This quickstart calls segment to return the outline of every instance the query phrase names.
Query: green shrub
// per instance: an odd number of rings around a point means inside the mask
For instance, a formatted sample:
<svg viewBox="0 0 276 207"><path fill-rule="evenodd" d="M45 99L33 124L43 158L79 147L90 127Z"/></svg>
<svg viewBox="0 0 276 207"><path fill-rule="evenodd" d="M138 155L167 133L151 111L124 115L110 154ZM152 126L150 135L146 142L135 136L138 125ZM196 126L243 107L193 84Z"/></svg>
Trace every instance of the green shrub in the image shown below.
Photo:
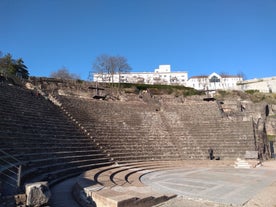
<svg viewBox="0 0 276 207"><path fill-rule="evenodd" d="M138 84L122 83L121 86L121 88L132 88L137 87L135 88L139 91L149 90L150 91L152 95L158 95L169 94L169 95L173 94L177 96L178 96L181 94L185 96L200 95L201 95L204 93L196 90L196 89L183 86L175 85L156 85L142 84Z"/></svg>
<svg viewBox="0 0 276 207"><path fill-rule="evenodd" d="M246 90L245 93L250 94L251 94L251 95L259 92L259 90Z"/></svg>
<svg viewBox="0 0 276 207"><path fill-rule="evenodd" d="M77 78L76 83L80 84L84 83L84 81L80 79L78 79Z"/></svg>
<svg viewBox="0 0 276 207"><path fill-rule="evenodd" d="M225 97L227 95L227 91L223 90L218 90L217 92L220 96Z"/></svg>

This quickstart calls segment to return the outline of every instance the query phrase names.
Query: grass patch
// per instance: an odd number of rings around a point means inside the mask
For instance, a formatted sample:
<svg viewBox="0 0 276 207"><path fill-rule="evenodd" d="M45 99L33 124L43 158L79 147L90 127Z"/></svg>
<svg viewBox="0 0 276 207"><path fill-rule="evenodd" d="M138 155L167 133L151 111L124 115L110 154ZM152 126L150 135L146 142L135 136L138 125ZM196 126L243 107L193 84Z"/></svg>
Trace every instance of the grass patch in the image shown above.
<svg viewBox="0 0 276 207"><path fill-rule="evenodd" d="M250 94L251 94L251 95L259 92L259 90L246 90L245 93Z"/></svg>

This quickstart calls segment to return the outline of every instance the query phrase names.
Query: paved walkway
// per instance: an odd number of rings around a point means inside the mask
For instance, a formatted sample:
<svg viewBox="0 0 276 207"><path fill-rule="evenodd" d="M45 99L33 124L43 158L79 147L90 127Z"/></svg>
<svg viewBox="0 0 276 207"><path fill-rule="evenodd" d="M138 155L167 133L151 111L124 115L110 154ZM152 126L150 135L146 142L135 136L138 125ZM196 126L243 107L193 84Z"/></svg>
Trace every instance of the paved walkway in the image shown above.
<svg viewBox="0 0 276 207"><path fill-rule="evenodd" d="M76 201L74 199L71 192L72 192L73 185L76 183L76 177L70 179L68 179L60 183L59 183L52 188L51 189L51 195L52 193L50 204L51 207L80 207Z"/></svg>
<svg viewBox="0 0 276 207"><path fill-rule="evenodd" d="M147 185L151 186L154 190L165 193L173 193L185 198L202 199L224 204L241 206L267 186L276 181L276 175L275 170L264 169L260 168L249 169L221 168L192 168L186 169L170 170L150 173L142 177L141 181Z"/></svg>

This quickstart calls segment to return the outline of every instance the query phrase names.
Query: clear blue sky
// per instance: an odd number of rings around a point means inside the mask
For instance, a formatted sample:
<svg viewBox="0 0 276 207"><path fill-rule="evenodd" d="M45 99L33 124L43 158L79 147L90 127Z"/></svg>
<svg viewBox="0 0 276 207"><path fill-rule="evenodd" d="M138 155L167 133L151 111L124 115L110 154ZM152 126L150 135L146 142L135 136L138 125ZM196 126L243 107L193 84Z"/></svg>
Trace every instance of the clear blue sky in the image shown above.
<svg viewBox="0 0 276 207"><path fill-rule="evenodd" d="M0 0L0 49L4 54L11 53L14 58L22 57L32 76L49 76L52 72L64 67L86 80L96 57L102 54L126 56L133 71L152 71L161 64L170 64L174 71L187 71L189 77L196 75L208 75L213 72L235 75L241 72L245 74L247 79L262 77L276 76L276 0Z"/></svg>

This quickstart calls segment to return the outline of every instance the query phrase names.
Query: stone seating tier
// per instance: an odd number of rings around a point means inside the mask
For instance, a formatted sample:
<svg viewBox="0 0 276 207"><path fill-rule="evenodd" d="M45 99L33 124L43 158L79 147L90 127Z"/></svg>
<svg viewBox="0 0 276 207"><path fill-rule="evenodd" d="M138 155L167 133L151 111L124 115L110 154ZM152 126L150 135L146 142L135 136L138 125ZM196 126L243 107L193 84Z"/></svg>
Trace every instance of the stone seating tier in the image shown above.
<svg viewBox="0 0 276 207"><path fill-rule="evenodd" d="M167 103L163 105L152 105L142 102L114 102L58 96L59 101L63 104L60 109L42 96L21 88L4 84L0 86L0 113L1 117L0 124L0 148L20 161L22 165L22 184L32 181L48 180L50 184L87 170L111 164L115 162L122 163L157 160L208 159L208 149L212 146L215 156L219 156L223 159L236 159L236 157L243 157L246 151L254 150L254 142L252 122L234 121L223 118L215 102L189 102L174 104ZM0 170L1 183L6 182L1 173L9 167L3 164ZM0 156L16 165L20 164L5 155Z"/></svg>
<svg viewBox="0 0 276 207"><path fill-rule="evenodd" d="M0 179L2 185L0 189L2 195L13 192L10 186L15 186L16 170L9 170L22 165L21 182L22 186L26 183L44 180L50 183L54 183L71 176L79 174L85 170L91 169L113 163L107 155L94 143L92 139L84 134L79 127L74 124L59 108L43 97L35 95L35 93L19 87L2 84L0 88L0 149L9 154L9 156L5 155L0 155L1 160Z"/></svg>
<svg viewBox="0 0 276 207"><path fill-rule="evenodd" d="M156 107L142 103L132 103L110 102L59 96L58 99L62 103L64 108L77 120L80 125L88 131L98 145L100 146L116 160L123 160L129 158L131 161L135 156L146 155L151 159L178 159L206 159L208 156L208 149L212 147L216 155L224 159L236 159L236 157L244 154L246 150L254 150L254 141L252 123L243 121L233 121L223 118L216 103L198 102L190 102L179 104L167 104L161 107L156 111Z"/></svg>
<svg viewBox="0 0 276 207"><path fill-rule="evenodd" d="M147 207L153 206L172 198L176 196L176 195L164 193L164 194L155 192L151 187L144 185L141 178L148 173L163 170L171 170L186 167L186 168L198 166L203 166L208 167L212 166L217 168L224 167L233 167L233 161L228 162L224 161L206 161L205 159L204 163L199 161L171 161L141 162L131 162L123 164L117 164L103 167L84 172L84 173L79 176L73 192L76 199L82 206L92 207L94 201L99 206L120 206L123 202L127 206L139 207L142 206Z"/></svg>

